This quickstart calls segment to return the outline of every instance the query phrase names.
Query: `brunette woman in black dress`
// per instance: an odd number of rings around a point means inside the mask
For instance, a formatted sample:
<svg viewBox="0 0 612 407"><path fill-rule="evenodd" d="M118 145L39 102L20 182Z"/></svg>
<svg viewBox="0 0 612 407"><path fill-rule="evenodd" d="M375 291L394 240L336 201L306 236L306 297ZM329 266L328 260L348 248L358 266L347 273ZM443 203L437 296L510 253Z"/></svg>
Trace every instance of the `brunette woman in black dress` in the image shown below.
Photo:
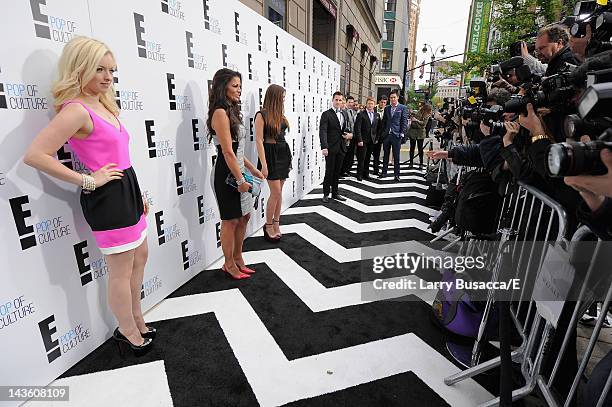
<svg viewBox="0 0 612 407"><path fill-rule="evenodd" d="M247 226L253 206L253 196L248 192L251 185L245 179L243 175L247 170L256 177L264 177L244 155L246 140L245 132L240 111L241 81L240 73L227 69L221 69L215 73L209 95L209 110L207 124L209 133L217 148L217 157L211 176L211 181L219 209L221 220L221 244L224 256L224 264L221 269L234 279L243 279L248 278L256 271L247 267L242 256L242 248ZM228 185L225 180L231 173L237 181L238 189Z"/></svg>
<svg viewBox="0 0 612 407"><path fill-rule="evenodd" d="M282 204L282 189L292 167L292 155L289 147L285 139L285 134L289 127L288 121L284 114L285 89L281 86L273 84L268 87L265 96L262 110L255 115L255 122L258 154L261 167L261 171L266 178L270 189L270 196L267 203L266 212L266 224L264 228L264 237L269 241L277 242L281 239L280 224L280 216Z"/></svg>

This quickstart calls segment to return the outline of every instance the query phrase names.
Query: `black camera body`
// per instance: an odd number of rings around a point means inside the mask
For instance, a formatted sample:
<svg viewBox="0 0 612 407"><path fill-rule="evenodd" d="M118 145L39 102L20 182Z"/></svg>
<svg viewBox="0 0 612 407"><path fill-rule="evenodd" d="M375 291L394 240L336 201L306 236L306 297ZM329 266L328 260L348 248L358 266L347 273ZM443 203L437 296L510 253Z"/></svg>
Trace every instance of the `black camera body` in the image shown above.
<svg viewBox="0 0 612 407"><path fill-rule="evenodd" d="M542 78L538 84L536 78L532 75L529 82L522 84L525 91L525 95L515 95L505 104L504 109L506 112L511 113L527 115L527 104L531 103L535 109L545 107L555 111L565 111L576 94L576 90L573 84L572 73L576 67L567 63L560 73ZM524 76L523 70L520 70L520 75L524 80Z"/></svg>
<svg viewBox="0 0 612 407"><path fill-rule="evenodd" d="M578 106L578 115L569 115L566 121L566 133L570 133L576 139L584 135L592 137L603 129L596 140L588 142L569 142L552 144L548 146L546 154L547 158L546 166L547 172L551 177L560 177L578 175L602 175L607 173L607 168L601 160L600 155L601 150L606 148L612 151L612 82L590 85L580 99Z"/></svg>

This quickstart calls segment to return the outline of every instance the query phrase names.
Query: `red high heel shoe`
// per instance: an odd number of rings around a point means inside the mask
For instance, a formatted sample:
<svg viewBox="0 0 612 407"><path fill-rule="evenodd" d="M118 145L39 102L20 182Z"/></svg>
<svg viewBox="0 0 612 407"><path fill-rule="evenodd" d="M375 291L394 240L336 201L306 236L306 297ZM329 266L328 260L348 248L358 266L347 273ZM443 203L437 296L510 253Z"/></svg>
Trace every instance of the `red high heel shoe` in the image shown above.
<svg viewBox="0 0 612 407"><path fill-rule="evenodd" d="M253 274L257 271L255 270L245 266L243 267L238 267L241 272L244 273L249 274Z"/></svg>
<svg viewBox="0 0 612 407"><path fill-rule="evenodd" d="M222 271L226 273L228 277L235 280L239 280L249 278L252 276L249 274L242 273L242 272L237 276L232 275L225 267L225 265L224 264L221 268Z"/></svg>

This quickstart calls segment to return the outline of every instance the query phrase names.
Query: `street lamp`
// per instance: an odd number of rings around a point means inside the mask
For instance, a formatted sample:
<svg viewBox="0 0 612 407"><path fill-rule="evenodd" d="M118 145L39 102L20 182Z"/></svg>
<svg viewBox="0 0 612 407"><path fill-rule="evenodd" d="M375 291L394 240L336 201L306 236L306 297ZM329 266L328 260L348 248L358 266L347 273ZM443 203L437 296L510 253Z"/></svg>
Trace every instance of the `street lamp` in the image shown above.
<svg viewBox="0 0 612 407"><path fill-rule="evenodd" d="M408 52L409 52L408 48L404 48L403 53L404 51L404 67L402 83L401 94L401 98L400 103L405 104L407 103L406 98L406 83L408 56Z"/></svg>
<svg viewBox="0 0 612 407"><path fill-rule="evenodd" d="M425 43L422 50L423 53L427 53L428 47L431 52L430 75L428 90L428 100L432 92L433 85L434 63L436 59L436 55L439 50L442 55L446 53L445 45L438 46L434 52L432 45Z"/></svg>

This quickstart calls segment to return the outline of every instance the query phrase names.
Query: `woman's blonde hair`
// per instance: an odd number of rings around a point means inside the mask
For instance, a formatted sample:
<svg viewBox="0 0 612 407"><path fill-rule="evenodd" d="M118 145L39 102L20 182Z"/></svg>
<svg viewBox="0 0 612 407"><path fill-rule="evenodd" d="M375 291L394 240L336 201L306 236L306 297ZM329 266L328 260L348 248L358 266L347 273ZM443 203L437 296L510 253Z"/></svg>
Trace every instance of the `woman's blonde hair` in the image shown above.
<svg viewBox="0 0 612 407"><path fill-rule="evenodd" d="M74 38L67 43L64 48L58 63L58 71L59 77L53 86L52 92L55 100L54 105L56 113L60 111L64 102L77 97L83 93L84 86L92 80L95 75L101 59L108 53L114 58L113 54L105 44L97 40L83 36L79 36ZM100 100L107 110L118 116L119 110L115 100L115 91L112 83L108 90L104 93L100 95Z"/></svg>

